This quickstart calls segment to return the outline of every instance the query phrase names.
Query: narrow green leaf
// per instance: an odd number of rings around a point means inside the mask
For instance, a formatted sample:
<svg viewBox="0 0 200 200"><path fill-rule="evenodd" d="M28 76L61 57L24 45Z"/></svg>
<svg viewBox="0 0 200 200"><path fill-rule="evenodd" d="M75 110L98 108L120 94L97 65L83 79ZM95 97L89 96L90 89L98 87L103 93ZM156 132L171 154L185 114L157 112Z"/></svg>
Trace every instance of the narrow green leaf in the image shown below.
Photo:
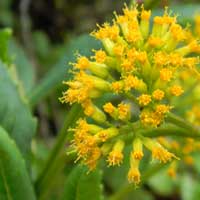
<svg viewBox="0 0 200 200"><path fill-rule="evenodd" d="M15 143L8 135L2 127L0 127L0 199L3 200L20 200L24 199L29 200L36 200L33 188L28 174L26 168L25 163Z"/></svg>
<svg viewBox="0 0 200 200"><path fill-rule="evenodd" d="M10 59L8 53L8 42L10 38L11 34L11 29L5 28L7 29L1 29L0 32L0 45L1 43L0 48L0 58L3 62L8 63L10 62Z"/></svg>
<svg viewBox="0 0 200 200"><path fill-rule="evenodd" d="M34 85L35 75L34 69L31 62L29 60L27 56L23 50L16 41L12 40L9 42L9 46L8 51L13 63L16 67L17 75L18 78L21 82L26 94L29 92L30 92Z"/></svg>
<svg viewBox="0 0 200 200"><path fill-rule="evenodd" d="M1 98L0 103L0 123L3 128L8 132L11 137L11 138L15 140L24 157L28 159L29 155L30 147L31 140L35 132L36 128L36 121L32 115L28 106L23 100L18 92L18 86L16 82L14 83L11 78L10 75L7 70L6 66L2 63L0 61L0 94Z"/></svg>
<svg viewBox="0 0 200 200"><path fill-rule="evenodd" d="M103 199L102 192L101 178L102 174L98 169L94 171L87 174L87 170L86 167L81 166L77 166L70 174L67 179L65 186L65 189L64 194L62 199L65 200L87 200L92 199L97 200L101 200Z"/></svg>
<svg viewBox="0 0 200 200"><path fill-rule="evenodd" d="M30 94L30 100L31 104L35 104L41 99L45 97L50 91L56 87L57 87L62 84L62 80L68 80L70 77L69 69L71 68L71 65L69 65L69 62L75 62L76 57L75 54L77 52L82 55L88 56L92 54L92 49L96 49L100 48L100 43L98 42L93 38L87 35L83 35L70 41L66 48L67 48L66 52L64 54L58 62L45 76L38 85Z"/></svg>

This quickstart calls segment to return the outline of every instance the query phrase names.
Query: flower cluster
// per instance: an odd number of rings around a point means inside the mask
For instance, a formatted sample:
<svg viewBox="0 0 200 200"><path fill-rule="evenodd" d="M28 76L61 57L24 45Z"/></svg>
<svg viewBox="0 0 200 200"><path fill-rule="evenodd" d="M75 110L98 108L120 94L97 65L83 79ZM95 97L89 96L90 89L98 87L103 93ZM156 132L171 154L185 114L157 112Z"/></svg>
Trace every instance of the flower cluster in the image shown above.
<svg viewBox="0 0 200 200"><path fill-rule="evenodd" d="M95 168L100 157L107 156L107 161L109 166L120 165L123 161L123 151L127 143L127 136L132 142L132 150L130 153L130 168L128 174L128 181L137 184L141 181L139 166L140 162L143 157L143 147L150 151L153 159L165 163L174 159L178 159L175 154L168 151L166 147L159 140L155 140L144 136L141 131L150 128L156 128L162 125L166 115L173 109L172 100L184 94L184 89L180 77L182 73L190 71L191 74L199 74L195 67L199 62L198 57L194 54L200 52L200 46L197 40L190 36L187 28L183 29L177 22L177 16L170 16L166 9L163 16L157 16L153 18L153 25L151 31L150 24L151 11L146 11L142 6L140 10L135 7L130 9L125 6L123 10L123 15L116 14L112 24L105 23L92 33L94 37L102 42L104 49L93 50L95 54L90 58L83 56L78 56L77 62L73 64L74 72L74 78L70 81L64 82L68 87L60 99L61 102L70 104L77 103L81 105L84 111L85 117L77 121L77 125L74 130L74 137L72 146L76 150L79 160L88 166L90 170ZM111 96L111 100L107 101L104 105L98 106L96 100L100 99L107 94ZM139 110L139 115L135 117L136 110Z"/></svg>

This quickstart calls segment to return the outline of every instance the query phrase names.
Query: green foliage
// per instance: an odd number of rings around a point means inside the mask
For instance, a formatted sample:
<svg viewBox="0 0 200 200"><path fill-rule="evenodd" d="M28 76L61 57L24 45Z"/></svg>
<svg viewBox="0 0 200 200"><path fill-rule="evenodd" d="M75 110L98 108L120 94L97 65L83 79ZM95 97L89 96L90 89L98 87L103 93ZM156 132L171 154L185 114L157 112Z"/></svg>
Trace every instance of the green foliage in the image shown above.
<svg viewBox="0 0 200 200"><path fill-rule="evenodd" d="M87 200L91 199L98 200L103 200L102 191L101 179L102 173L101 171L97 169L94 171L87 174L87 171L88 169L82 166L78 166L76 167L75 167L68 177L66 181L64 194L63 196L63 200Z"/></svg>
<svg viewBox="0 0 200 200"><path fill-rule="evenodd" d="M1 98L0 103L0 123L1 125L9 134L16 142L23 155L26 159L29 159L30 153L30 147L31 141L36 129L36 121L32 115L28 106L22 98L19 93L19 89L17 83L12 81L10 74L9 74L6 66L1 62L0 63L0 94Z"/></svg>
<svg viewBox="0 0 200 200"><path fill-rule="evenodd" d="M163 171L158 172L148 180L148 183L151 188L158 194L160 195L167 196L171 195L174 191L175 187L174 188L175 184L172 179L173 178L170 178L167 174L166 170L161 170Z"/></svg>
<svg viewBox="0 0 200 200"><path fill-rule="evenodd" d="M190 175L192 174L186 173L181 177L180 178L180 183L181 199L184 200L198 200L200 195L200 185L199 181L195 179L196 178Z"/></svg>
<svg viewBox="0 0 200 200"><path fill-rule="evenodd" d="M0 48L0 58L3 62L8 63L10 62L10 59L8 53L8 42L10 38L11 34L11 29L7 29L9 28L1 30L0 31L0 45L1 43Z"/></svg>
<svg viewBox="0 0 200 200"><path fill-rule="evenodd" d="M15 143L8 135L3 128L0 127L0 199L3 200L20 200L25 199L30 200L34 200L36 199L31 181L26 168L24 160L17 147Z"/></svg>
<svg viewBox="0 0 200 200"><path fill-rule="evenodd" d="M25 93L31 92L31 90L33 87L34 86L35 74L34 68L24 51L16 41L12 39L13 40L10 40L8 48L9 56L10 54L13 63L16 67L17 75L18 79L22 85L25 91Z"/></svg>

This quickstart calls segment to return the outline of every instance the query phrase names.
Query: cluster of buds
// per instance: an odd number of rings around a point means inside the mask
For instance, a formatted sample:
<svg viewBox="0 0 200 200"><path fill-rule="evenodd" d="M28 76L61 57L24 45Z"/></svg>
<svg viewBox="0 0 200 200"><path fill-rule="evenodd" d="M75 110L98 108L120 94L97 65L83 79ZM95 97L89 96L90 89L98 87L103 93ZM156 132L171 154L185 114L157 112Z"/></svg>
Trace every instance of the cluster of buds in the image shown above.
<svg viewBox="0 0 200 200"><path fill-rule="evenodd" d="M125 6L123 10L123 15L116 14L112 24L105 23L92 33L94 37L102 42L104 49L93 50L94 54L90 59L84 56L78 56L77 62L73 64L74 72L74 79L63 83L69 86L60 99L61 102L70 104L77 103L82 106L85 116L84 118L77 121L77 125L74 130L74 137L72 145L78 155L77 160L80 160L92 170L96 167L98 161L102 156L107 157L108 166L120 165L123 161L123 151L127 143L132 143L132 150L130 153L130 168L128 174L128 181L137 184L141 181L139 166L140 162L143 157L143 147L150 151L153 159L164 163L178 159L175 154L168 151L166 147L157 140L146 137L141 133L147 128L156 128L164 123L165 117L173 108L173 100L184 94L184 89L180 77L180 73L189 71L193 74L199 74L195 67L199 62L198 57L194 55L200 52L200 46L197 41L188 34L188 29L183 29L177 22L176 16L170 16L166 9L163 16L157 16L153 18L153 25L151 31L150 24L151 11L146 11L142 6L139 12L136 6L130 9ZM112 98L103 105L98 106L96 101L107 95Z"/></svg>

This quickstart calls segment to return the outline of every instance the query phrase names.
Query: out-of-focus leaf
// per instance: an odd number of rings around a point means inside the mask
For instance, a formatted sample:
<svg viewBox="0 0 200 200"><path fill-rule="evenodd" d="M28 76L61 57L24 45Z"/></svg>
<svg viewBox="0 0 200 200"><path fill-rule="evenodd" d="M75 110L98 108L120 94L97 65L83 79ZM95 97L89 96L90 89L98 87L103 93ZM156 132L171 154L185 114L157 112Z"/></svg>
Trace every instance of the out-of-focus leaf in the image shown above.
<svg viewBox="0 0 200 200"><path fill-rule="evenodd" d="M48 37L44 32L38 31L36 32L34 32L33 37L34 42L35 46L35 50L36 50L38 56L42 58L45 58L46 60L46 56L51 49L50 50L50 46L49 42Z"/></svg>
<svg viewBox="0 0 200 200"><path fill-rule="evenodd" d="M70 174L67 179L65 186L65 192L64 190L63 200L87 200L92 199L97 200L101 200L103 199L102 192L101 178L102 172L97 169L94 171L87 174L87 170L89 170L82 166L77 166Z"/></svg>
<svg viewBox="0 0 200 200"><path fill-rule="evenodd" d="M45 76L38 85L30 94L30 101L33 105L34 104L44 97L54 88L62 84L62 80L66 80L70 78L71 73L69 71L70 67L69 62L75 62L76 57L74 54L77 52L83 55L87 56L91 55L92 51L92 49L96 49L100 48L100 43L98 42L93 38L87 35L83 35L70 41L66 48L66 51L62 57L58 62Z"/></svg>
<svg viewBox="0 0 200 200"><path fill-rule="evenodd" d="M166 170L162 170L160 171L150 178L148 181L149 186L157 193L161 195L166 196L171 195L174 191L175 187L175 183L173 182L172 178L167 175Z"/></svg>
<svg viewBox="0 0 200 200"><path fill-rule="evenodd" d="M27 160L29 156L31 140L35 132L36 128L36 121L32 115L28 106L23 100L18 92L18 87L17 83L12 81L10 75L7 70L6 66L2 63L0 61L0 94L1 98L0 103L0 123L3 128L8 132L11 138L15 140L15 141L22 153ZM14 166L12 167L16 167L18 166Z"/></svg>
<svg viewBox="0 0 200 200"><path fill-rule="evenodd" d="M134 200L132 199L139 200L154 200L154 199L153 195L149 192L141 188L139 190L138 188L134 190L127 195L127 197L124 197L124 200Z"/></svg>
<svg viewBox="0 0 200 200"><path fill-rule="evenodd" d="M17 73L18 81L19 79L25 91L25 93L31 92L31 88L32 89L34 85L35 75L34 69L32 65L32 64L27 57L27 56L23 50L16 41L12 40L9 43L9 49L8 47L9 55L11 56L13 64L15 64Z"/></svg>
<svg viewBox="0 0 200 200"><path fill-rule="evenodd" d="M3 200L21 200L19 199L36 200L33 188L28 174L26 168L25 163L15 143L8 135L2 127L0 127L0 199Z"/></svg>
<svg viewBox="0 0 200 200"><path fill-rule="evenodd" d="M5 63L9 63L10 61L10 59L8 53L8 42L11 35L11 29L5 28L7 29L4 29L0 30L0 59Z"/></svg>
<svg viewBox="0 0 200 200"><path fill-rule="evenodd" d="M193 177L189 174L185 174L181 177L180 181L180 185L181 199L184 200L199 200L200 194L200 183Z"/></svg>

